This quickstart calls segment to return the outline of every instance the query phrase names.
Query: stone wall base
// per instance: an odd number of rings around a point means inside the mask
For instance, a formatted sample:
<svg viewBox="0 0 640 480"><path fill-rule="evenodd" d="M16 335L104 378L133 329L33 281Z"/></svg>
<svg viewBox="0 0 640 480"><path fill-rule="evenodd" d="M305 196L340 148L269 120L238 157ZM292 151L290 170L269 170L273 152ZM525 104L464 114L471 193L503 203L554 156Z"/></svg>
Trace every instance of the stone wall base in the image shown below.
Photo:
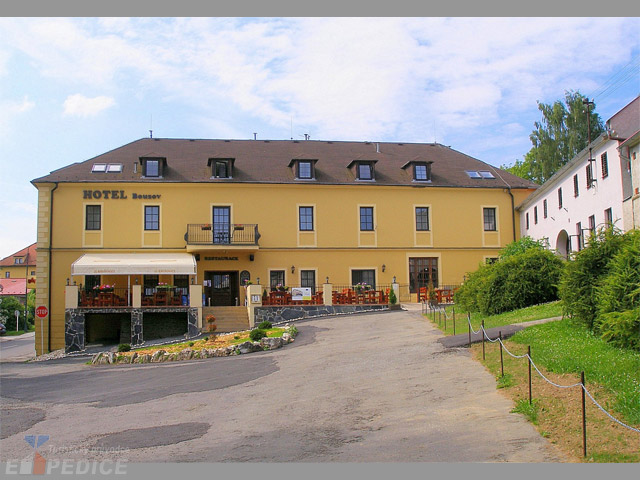
<svg viewBox="0 0 640 480"><path fill-rule="evenodd" d="M388 305L301 305L299 306L270 306L256 307L255 312L255 325L259 325L262 321L268 321L272 323L292 322L309 318L347 314L355 314L359 313L387 311L389 309Z"/></svg>

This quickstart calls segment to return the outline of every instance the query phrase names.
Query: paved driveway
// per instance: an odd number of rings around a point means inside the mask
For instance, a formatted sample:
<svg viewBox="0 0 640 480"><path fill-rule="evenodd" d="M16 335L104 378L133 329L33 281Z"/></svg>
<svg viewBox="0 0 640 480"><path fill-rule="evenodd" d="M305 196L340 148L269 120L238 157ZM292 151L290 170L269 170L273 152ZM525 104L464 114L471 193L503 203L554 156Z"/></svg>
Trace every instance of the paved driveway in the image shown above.
<svg viewBox="0 0 640 480"><path fill-rule="evenodd" d="M439 334L416 311L327 318L300 323L297 341L283 349L240 356L169 364L89 367L80 360L2 365L2 419L1 460L22 459L30 453L23 436L33 433L51 436L43 452L47 458L110 459L124 458L138 462L481 462L559 462L565 460L522 416L509 413L513 404L496 390L493 377L469 357L467 349L447 349L438 342ZM51 449L64 449L63 455Z"/></svg>

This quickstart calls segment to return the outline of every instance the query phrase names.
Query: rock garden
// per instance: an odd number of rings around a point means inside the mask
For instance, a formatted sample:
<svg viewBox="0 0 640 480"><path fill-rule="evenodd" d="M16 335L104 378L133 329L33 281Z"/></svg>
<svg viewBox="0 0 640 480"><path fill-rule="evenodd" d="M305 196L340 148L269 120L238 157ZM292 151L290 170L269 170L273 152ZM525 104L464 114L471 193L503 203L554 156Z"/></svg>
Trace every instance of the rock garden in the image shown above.
<svg viewBox="0 0 640 480"><path fill-rule="evenodd" d="M278 349L293 341L298 332L296 326L287 324L281 327L273 327L270 322L263 322L254 330L225 334L213 334L203 339L188 341L177 344L149 347L141 347L131 350L129 345L121 344L117 352L101 352L93 356L90 362L91 365L156 363L238 355L261 351Z"/></svg>

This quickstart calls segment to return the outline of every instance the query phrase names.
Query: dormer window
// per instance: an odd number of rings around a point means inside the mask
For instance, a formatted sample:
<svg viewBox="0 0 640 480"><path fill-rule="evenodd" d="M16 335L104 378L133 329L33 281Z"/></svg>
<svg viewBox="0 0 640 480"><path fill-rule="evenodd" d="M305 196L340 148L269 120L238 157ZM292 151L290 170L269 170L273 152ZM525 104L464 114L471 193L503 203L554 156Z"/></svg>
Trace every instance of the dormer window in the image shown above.
<svg viewBox="0 0 640 480"><path fill-rule="evenodd" d="M24 264L24 257L14 257L14 264Z"/></svg>
<svg viewBox="0 0 640 480"><path fill-rule="evenodd" d="M297 161L297 178L304 179L309 179L313 178L313 166L312 162L306 161Z"/></svg>
<svg viewBox="0 0 640 480"><path fill-rule="evenodd" d="M217 178L224 179L233 177L233 159L209 159L209 164L212 170L212 178Z"/></svg>
<svg viewBox="0 0 640 480"><path fill-rule="evenodd" d="M413 181L418 182L431 182L431 164L434 162L428 161L410 161L401 167L405 169L410 166L412 166L413 174Z"/></svg>
<svg viewBox="0 0 640 480"><path fill-rule="evenodd" d="M315 180L315 164L316 160L300 159L294 159L289 163L289 167L294 169L295 178L299 180Z"/></svg>
<svg viewBox="0 0 640 480"><path fill-rule="evenodd" d="M375 181L375 166L376 160L352 160L346 168L352 169L354 166L356 170L352 170L357 180L364 181Z"/></svg>
<svg viewBox="0 0 640 480"><path fill-rule="evenodd" d="M373 180L373 165L369 163L358 163L357 168L357 178L360 180Z"/></svg>
<svg viewBox="0 0 640 480"><path fill-rule="evenodd" d="M145 171L144 175L147 177L159 177L160 175L160 167L159 160L153 160L149 159L144 162Z"/></svg>
<svg viewBox="0 0 640 480"><path fill-rule="evenodd" d="M141 156L140 161L142 165L142 173L143 177L150 178L159 178L163 176L163 173L166 167L166 158L151 157L147 158Z"/></svg>

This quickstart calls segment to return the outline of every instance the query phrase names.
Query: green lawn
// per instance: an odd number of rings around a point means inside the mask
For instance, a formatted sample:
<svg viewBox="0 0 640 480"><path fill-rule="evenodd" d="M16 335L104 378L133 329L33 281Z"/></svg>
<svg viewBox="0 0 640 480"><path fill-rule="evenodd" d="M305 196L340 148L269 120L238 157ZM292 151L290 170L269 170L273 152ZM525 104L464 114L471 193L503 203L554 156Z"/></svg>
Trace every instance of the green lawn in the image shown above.
<svg viewBox="0 0 640 480"><path fill-rule="evenodd" d="M640 353L625 349L616 348L589 332L584 328L569 321L565 320L533 326L517 333L510 340L517 343L531 346L533 360L536 365L542 366L548 371L556 373L571 373L578 374L584 370L586 382L595 382L606 388L615 399L609 407L617 411L623 416L622 420L636 425L640 424Z"/></svg>
<svg viewBox="0 0 640 480"><path fill-rule="evenodd" d="M470 315L472 328L476 331L480 328L481 322L484 320L485 329L517 323L562 316L562 309L560 301L538 305L497 315L491 316L483 315L477 312ZM460 334L468 332L467 313L455 310L455 306L448 306L445 310L447 315L445 328L445 317L434 313L430 313L426 316L433 321L446 335L450 335L454 334L454 310L455 312L455 333Z"/></svg>

